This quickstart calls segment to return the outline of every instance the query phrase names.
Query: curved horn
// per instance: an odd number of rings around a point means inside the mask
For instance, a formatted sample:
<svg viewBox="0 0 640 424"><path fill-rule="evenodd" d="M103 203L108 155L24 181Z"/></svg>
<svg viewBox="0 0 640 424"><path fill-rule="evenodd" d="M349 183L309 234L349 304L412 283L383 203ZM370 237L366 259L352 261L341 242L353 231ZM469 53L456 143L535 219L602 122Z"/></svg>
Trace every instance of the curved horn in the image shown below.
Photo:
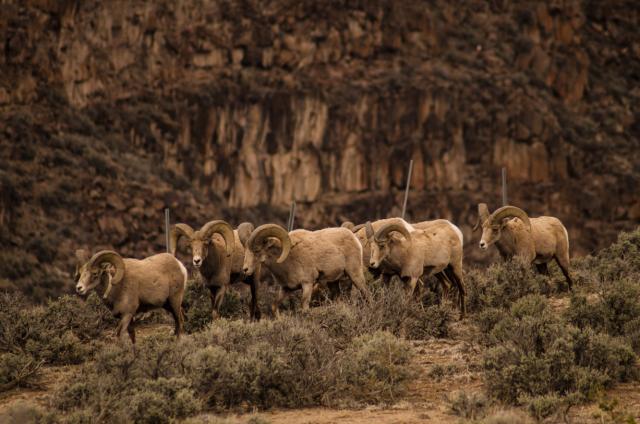
<svg viewBox="0 0 640 424"><path fill-rule="evenodd" d="M388 234L394 231L401 233L407 240L411 240L411 236L409 232L402 222L397 221L393 221L384 225L376 232L374 237L376 242L383 242L387 240Z"/></svg>
<svg viewBox="0 0 640 424"><path fill-rule="evenodd" d="M264 224L255 229L247 241L247 247L256 253L263 245L264 241L269 237L277 238L282 243L282 251L280 256L277 260L278 263L282 263L288 256L291 248L291 240L286 230L280 226L275 224Z"/></svg>
<svg viewBox="0 0 640 424"><path fill-rule="evenodd" d="M367 239L369 239L374 236L374 230L370 221L367 221L365 224L365 230Z"/></svg>
<svg viewBox="0 0 640 424"><path fill-rule="evenodd" d="M193 228L186 224L182 223L179 223L172 226L170 232L170 253L175 256L175 252L177 251L178 243L180 237L183 236L187 237L188 239L192 239L194 234Z"/></svg>
<svg viewBox="0 0 640 424"><path fill-rule="evenodd" d="M244 222L239 225L238 224L237 230L239 239L242 245L246 247L246 243L254 229L254 225L252 223L248 222Z"/></svg>
<svg viewBox="0 0 640 424"><path fill-rule="evenodd" d="M531 224L528 215L521 209L514 206L507 205L500 208L496 210L492 213L490 217L492 226L501 222L503 218L512 217L516 217L522 220L527 227L531 230Z"/></svg>
<svg viewBox="0 0 640 424"><path fill-rule="evenodd" d="M478 218L476 223L472 230L473 231L475 231L486 221L490 214L489 213L488 207L486 203L479 203L478 206Z"/></svg>
<svg viewBox="0 0 640 424"><path fill-rule="evenodd" d="M97 253L89 260L88 264L88 268L90 269L95 266L98 266L103 263L107 262L111 264L115 267L116 271L115 275L111 280L111 284L116 285L123 279L125 270L124 265L123 259L119 254L114 251L108 250L104 250Z"/></svg>
<svg viewBox="0 0 640 424"><path fill-rule="evenodd" d="M360 224L356 225L352 228L351 229L352 232L355 233L359 232L362 228L364 228L366 224Z"/></svg>
<svg viewBox="0 0 640 424"><path fill-rule="evenodd" d="M222 220L214 220L205 224L200 230L204 237L208 239L212 237L215 232L219 234L224 238L227 257L231 255L234 249L235 241L232 227L226 221Z"/></svg>
<svg viewBox="0 0 640 424"><path fill-rule="evenodd" d="M355 226L353 222L349 221L346 221L341 224L341 227L346 228L354 232L355 232L354 230Z"/></svg>

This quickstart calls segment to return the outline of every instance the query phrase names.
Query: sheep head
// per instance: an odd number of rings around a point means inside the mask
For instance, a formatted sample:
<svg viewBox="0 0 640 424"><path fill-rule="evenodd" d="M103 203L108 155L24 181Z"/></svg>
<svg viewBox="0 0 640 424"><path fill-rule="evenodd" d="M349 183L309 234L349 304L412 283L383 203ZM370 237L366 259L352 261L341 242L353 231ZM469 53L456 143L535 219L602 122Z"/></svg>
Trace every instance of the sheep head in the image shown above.
<svg viewBox="0 0 640 424"><path fill-rule="evenodd" d="M118 285L123 279L125 270L123 261L120 255L114 251L104 250L97 253L87 261L80 265L77 272L76 287L76 292L82 296L87 294L101 283L106 283L107 285L104 297L108 296L112 287ZM79 260L84 261L88 255L84 250L78 250L75 255Z"/></svg>
<svg viewBox="0 0 640 424"><path fill-rule="evenodd" d="M373 234L371 246L370 267L374 268L378 268L384 259L388 256L393 245L407 241L411 241L411 235L403 221L399 219L388 223L378 229L378 231ZM369 233L372 229L366 231Z"/></svg>
<svg viewBox="0 0 640 424"><path fill-rule="evenodd" d="M274 261L281 264L288 256L291 249L291 240L286 230L280 226L275 224L264 224L255 229L251 234L246 243L246 248L243 269L244 273L248 276L253 274L256 268L257 264L269 261Z"/></svg>
<svg viewBox="0 0 640 424"><path fill-rule="evenodd" d="M509 205L499 208L489 215L487 205L483 203L478 205L479 216L479 220L482 230L482 236L479 245L481 249L486 249L491 245L499 240L505 225L509 222L509 218L519 218L530 232L531 224L528 215L522 209Z"/></svg>
<svg viewBox="0 0 640 424"><path fill-rule="evenodd" d="M193 265L197 268L201 267L208 254L208 250L213 242L213 236L217 233L223 237L225 244L225 251L227 256L230 256L233 251L235 241L232 227L226 222L222 220L214 220L207 223L198 231L194 231L189 225L181 223L172 226L170 236L171 253L175 254L178 246L178 242L181 237L185 237L188 241L192 257Z"/></svg>

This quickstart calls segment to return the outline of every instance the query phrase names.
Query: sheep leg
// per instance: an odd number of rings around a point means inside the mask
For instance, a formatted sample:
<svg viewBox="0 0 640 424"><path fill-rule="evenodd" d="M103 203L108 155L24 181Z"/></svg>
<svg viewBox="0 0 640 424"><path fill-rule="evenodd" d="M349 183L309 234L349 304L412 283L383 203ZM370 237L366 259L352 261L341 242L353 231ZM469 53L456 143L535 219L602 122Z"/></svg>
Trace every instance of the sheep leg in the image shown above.
<svg viewBox="0 0 640 424"><path fill-rule="evenodd" d="M184 316L182 310L182 298L176 296L169 299L170 307L170 311L173 315L175 327L174 328L174 333L176 337L180 337L183 331L184 325Z"/></svg>
<svg viewBox="0 0 640 424"><path fill-rule="evenodd" d="M134 350L135 348L136 341L135 332L135 322L132 318L132 320L128 327L128 333L132 343L134 346Z"/></svg>
<svg viewBox="0 0 640 424"><path fill-rule="evenodd" d="M302 286L302 310L305 311L309 309L310 302L313 292L313 284L311 283L303 283Z"/></svg>
<svg viewBox="0 0 640 424"><path fill-rule="evenodd" d="M541 274L547 276L549 276L549 272L548 268L547 263L542 263L540 264L535 264L537 271Z"/></svg>
<svg viewBox="0 0 640 424"><path fill-rule="evenodd" d="M453 282L456 286L458 290L458 297L460 313L460 318L463 319L466 313L465 294L464 282L462 268L462 262L455 264L451 264L445 271L447 275Z"/></svg>
<svg viewBox="0 0 640 424"><path fill-rule="evenodd" d="M435 276L439 282L441 286L442 290L442 295L438 297L438 301L440 302L441 298L447 298L449 293L449 285L450 283L446 275L443 270L443 272L436 273Z"/></svg>
<svg viewBox="0 0 640 424"><path fill-rule="evenodd" d="M572 290L573 286L573 282L569 272L569 266L570 262L569 259L568 254L564 255L556 256L555 257L556 262L560 268L566 280L570 291Z"/></svg>
<svg viewBox="0 0 640 424"><path fill-rule="evenodd" d="M408 276L401 277L402 282L403 281L406 291L409 296L414 294L413 293L415 292L415 288L418 280L418 277Z"/></svg>
<svg viewBox="0 0 640 424"><path fill-rule="evenodd" d="M345 270L350 280L356 287L367 299L371 298L370 292L366 284L366 281L362 267L358 266L353 270Z"/></svg>
<svg viewBox="0 0 640 424"><path fill-rule="evenodd" d="M116 333L117 338L122 338L123 334L124 329L125 330L129 333L129 326L132 320L134 315L130 313L126 313L128 314L123 314L119 324L117 328ZM135 343L135 337L133 337L131 342Z"/></svg>
<svg viewBox="0 0 640 424"><path fill-rule="evenodd" d="M280 317L280 313L279 308L285 296L285 292L282 286L278 286L278 291L274 300L271 306L273 316L277 319Z"/></svg>
<svg viewBox="0 0 640 424"><path fill-rule="evenodd" d="M212 319L215 320L219 318L220 314L219 310L226 291L226 286L224 285L222 286L211 286L210 291L211 299L213 307L212 314Z"/></svg>
<svg viewBox="0 0 640 424"><path fill-rule="evenodd" d="M250 313L252 322L254 320L256 321L261 319L261 313L258 304L258 290L259 282L257 277L255 274L246 278L245 283L249 284L251 291L251 311Z"/></svg>
<svg viewBox="0 0 640 424"><path fill-rule="evenodd" d="M340 293L340 281L337 281L332 283L328 283L329 293L329 297L331 301L335 301L339 297Z"/></svg>

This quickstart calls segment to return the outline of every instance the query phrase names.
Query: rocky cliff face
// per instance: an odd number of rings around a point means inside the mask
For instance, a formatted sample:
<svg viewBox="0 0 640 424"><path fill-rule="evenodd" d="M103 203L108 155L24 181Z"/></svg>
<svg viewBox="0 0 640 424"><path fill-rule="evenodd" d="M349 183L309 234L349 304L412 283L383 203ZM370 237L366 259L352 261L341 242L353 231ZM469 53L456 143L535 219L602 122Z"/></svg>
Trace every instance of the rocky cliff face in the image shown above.
<svg viewBox="0 0 640 424"><path fill-rule="evenodd" d="M634 1L472 2L329 1L215 1L197 0L114 3L106 1L2 1L0 33L4 54L0 56L1 170L0 219L5 265L0 273L4 285L19 284L42 293L52 293L68 282L69 257L76 245L110 246L137 257L162 248L162 208L171 206L176 218L196 224L221 215L236 224L244 219L284 221L290 200L298 200L298 225L311 228L398 214L410 158L415 164L408 214L411 221L447 217L463 228L470 261L483 259L471 230L479 200L499 207L501 166L508 168L510 201L535 215L553 214L568 225L574 254L583 254L610 242L616 233L639 223L640 135L640 39L638 33L640 6Z"/></svg>

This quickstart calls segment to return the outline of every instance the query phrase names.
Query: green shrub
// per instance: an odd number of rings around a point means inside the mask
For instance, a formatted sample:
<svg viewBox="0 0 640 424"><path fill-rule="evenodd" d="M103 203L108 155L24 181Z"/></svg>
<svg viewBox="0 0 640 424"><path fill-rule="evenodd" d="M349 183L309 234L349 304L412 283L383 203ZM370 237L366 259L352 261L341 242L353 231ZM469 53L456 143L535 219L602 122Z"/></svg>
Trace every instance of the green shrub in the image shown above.
<svg viewBox="0 0 640 424"><path fill-rule="evenodd" d="M593 256L586 258L583 262L582 267L588 269L590 274L594 276L600 282L607 282L619 280L640 274L640 226L633 231L620 233L617 241L607 248L603 249L594 257Z"/></svg>
<svg viewBox="0 0 640 424"><path fill-rule="evenodd" d="M175 340L169 343L169 337L159 338L150 337L141 342L137 355L133 355L130 346L125 344L105 346L96 356L94 361L84 365L78 378L62 387L55 396L54 403L58 409L80 418L87 416L102 416L104 421L158 423L165 423L192 415L200 411L202 407L200 401L191 387L191 382L180 375L179 364L182 359L171 355L181 353L182 349L170 349L175 346Z"/></svg>
<svg viewBox="0 0 640 424"><path fill-rule="evenodd" d="M27 354L15 353L2 353L0 356L0 392L11 389L15 387L36 387L40 376L39 372L42 362Z"/></svg>
<svg viewBox="0 0 640 424"><path fill-rule="evenodd" d="M561 407L565 404L565 400L555 395L545 395L541 396L531 397L522 399L526 409L532 417L539 421L541 421L551 416L559 411Z"/></svg>
<svg viewBox="0 0 640 424"><path fill-rule="evenodd" d="M619 339L589 329L581 330L565 322L554 314L543 297L532 294L519 300L511 307L509 314L494 324L490 330L488 340L490 346L484 356L485 379L488 392L493 396L510 404L517 405L528 399L549 396L563 396L572 402L592 399L601 390L619 381L626 381L637 376L636 357L631 348ZM539 398L535 407L543 411Z"/></svg>
<svg viewBox="0 0 640 424"><path fill-rule="evenodd" d="M312 308L301 316L316 323L329 332L330 337L338 340L343 346L355 337L364 333L373 333L379 331L387 331L398 337L405 337L411 339L425 339L433 337L446 337L449 333L454 314L451 308L448 304L426 306L413 298L409 298L401 286L397 285L391 285L387 287L373 286L372 295L370 301L357 295L355 298L342 301L330 302L322 307Z"/></svg>
<svg viewBox="0 0 640 424"><path fill-rule="evenodd" d="M590 328L614 336L626 337L632 347L638 352L640 348L640 282L628 279L624 279L619 281L603 284L601 292L593 300L589 300L583 295L576 295L572 296L570 305L564 314L568 321L582 329Z"/></svg>
<svg viewBox="0 0 640 424"><path fill-rule="evenodd" d="M41 307L31 307L23 295L16 293L2 293L0 297L0 325L3 329L0 333L0 352L28 353L38 360L43 360L51 364L73 364L83 362L96 348L90 341L98 337L107 325L114 322L109 311L105 308L94 293L86 302L74 296L64 296Z"/></svg>
<svg viewBox="0 0 640 424"><path fill-rule="evenodd" d="M459 391L457 392L447 398L452 413L463 418L474 420L480 418L484 415L489 403L487 399L482 394L474 392L470 394L464 391Z"/></svg>
<svg viewBox="0 0 640 424"><path fill-rule="evenodd" d="M549 286L549 277L539 274L529 264L524 264L516 258L510 261L492 264L487 270L470 269L466 274L467 304L468 312L478 312L488 307L501 308L509 308L514 302L523 297L532 294L548 294L552 292Z"/></svg>
<svg viewBox="0 0 640 424"><path fill-rule="evenodd" d="M446 376L450 376L454 375L460 371L458 366L454 364L448 364L447 366L443 366L439 364L435 364L429 371L428 376L438 382L442 380Z"/></svg>
<svg viewBox="0 0 640 424"><path fill-rule="evenodd" d="M187 287L183 301L183 307L185 318L185 330L188 334L203 330L212 320L212 306L209 289L200 281L190 280ZM238 293L233 289L226 292L220 308L220 315L224 318L240 318L249 317L249 307L243 301ZM259 294L263 294L261 289Z"/></svg>
<svg viewBox="0 0 640 424"><path fill-rule="evenodd" d="M345 399L352 399L360 403L375 404L381 403L388 404L395 402L407 393L409 383L414 377L415 372L411 360L411 350L407 343L398 339L389 333L380 331L372 334L367 334L356 338L340 357L337 391L334 401Z"/></svg>
<svg viewBox="0 0 640 424"><path fill-rule="evenodd" d="M342 337L332 338L329 331L304 315L252 323L219 319L203 331L177 340L170 336L149 336L139 341L135 357L128 344L104 346L92 360L84 365L78 378L62 387L56 395L55 405L61 411L83 417L87 411L108 421L162 422L194 415L206 407L210 409L292 407L343 404L393 403L406 393L408 384L415 376L411 360L411 346L386 332L366 334L348 341Z"/></svg>

